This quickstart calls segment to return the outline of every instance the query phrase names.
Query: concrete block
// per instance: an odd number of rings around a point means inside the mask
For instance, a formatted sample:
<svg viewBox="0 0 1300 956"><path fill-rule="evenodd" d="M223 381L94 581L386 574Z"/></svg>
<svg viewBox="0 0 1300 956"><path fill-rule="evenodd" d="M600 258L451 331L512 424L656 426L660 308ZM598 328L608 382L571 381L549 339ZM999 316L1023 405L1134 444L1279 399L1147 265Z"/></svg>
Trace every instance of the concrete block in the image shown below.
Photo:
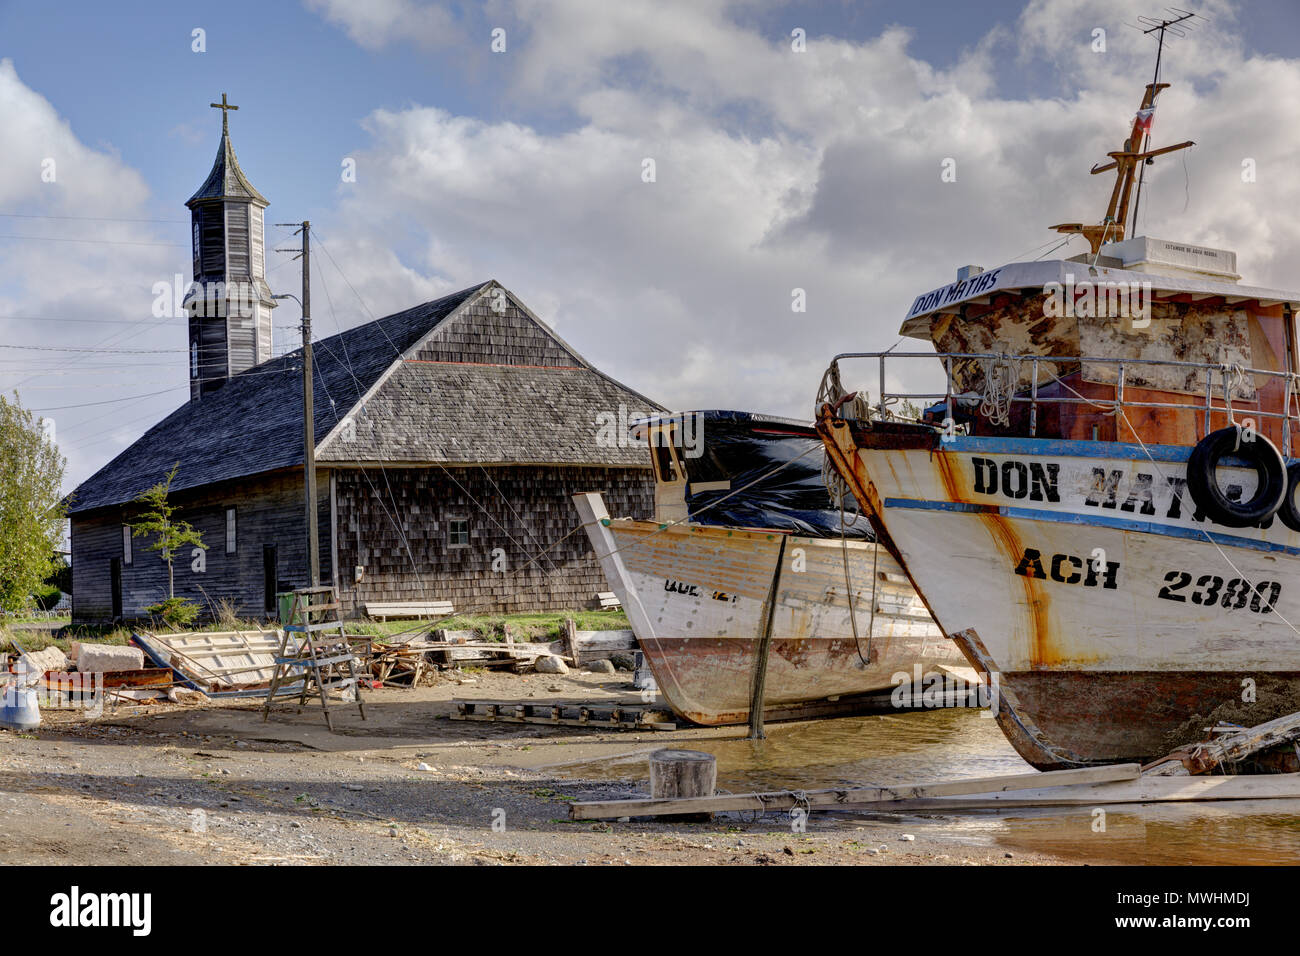
<svg viewBox="0 0 1300 956"><path fill-rule="evenodd" d="M139 648L132 646L81 643L77 660L78 671L84 673L109 672L140 669L144 667L143 651Z"/></svg>

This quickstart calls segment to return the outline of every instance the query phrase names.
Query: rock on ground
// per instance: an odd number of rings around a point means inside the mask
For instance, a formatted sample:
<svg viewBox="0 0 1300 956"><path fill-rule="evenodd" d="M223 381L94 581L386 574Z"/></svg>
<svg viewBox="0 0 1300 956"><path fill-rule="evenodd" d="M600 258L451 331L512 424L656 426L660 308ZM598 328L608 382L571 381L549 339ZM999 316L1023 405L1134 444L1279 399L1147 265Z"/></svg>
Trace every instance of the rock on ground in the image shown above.
<svg viewBox="0 0 1300 956"><path fill-rule="evenodd" d="M543 655L538 657L534 664L534 670L539 673L554 674L567 674L569 670L565 662L558 657L551 655Z"/></svg>
<svg viewBox="0 0 1300 956"><path fill-rule="evenodd" d="M615 665L608 659L600 659L587 664L585 669L590 672L597 673L611 674L615 673Z"/></svg>

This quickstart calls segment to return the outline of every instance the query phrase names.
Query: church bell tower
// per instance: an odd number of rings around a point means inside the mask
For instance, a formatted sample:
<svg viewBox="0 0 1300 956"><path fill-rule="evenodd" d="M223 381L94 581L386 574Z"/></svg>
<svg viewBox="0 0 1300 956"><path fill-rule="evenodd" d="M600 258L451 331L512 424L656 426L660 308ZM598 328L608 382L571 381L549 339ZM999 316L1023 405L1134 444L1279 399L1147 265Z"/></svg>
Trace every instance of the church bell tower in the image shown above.
<svg viewBox="0 0 1300 956"><path fill-rule="evenodd" d="M222 134L214 165L200 189L186 202L192 216L193 282L184 302L189 316L189 355L191 400L197 400L221 387L230 377L271 358L273 301L265 276L264 211L269 202L249 183L238 163L229 137L228 112L239 108L229 104L223 92L221 103L210 104L222 111Z"/></svg>

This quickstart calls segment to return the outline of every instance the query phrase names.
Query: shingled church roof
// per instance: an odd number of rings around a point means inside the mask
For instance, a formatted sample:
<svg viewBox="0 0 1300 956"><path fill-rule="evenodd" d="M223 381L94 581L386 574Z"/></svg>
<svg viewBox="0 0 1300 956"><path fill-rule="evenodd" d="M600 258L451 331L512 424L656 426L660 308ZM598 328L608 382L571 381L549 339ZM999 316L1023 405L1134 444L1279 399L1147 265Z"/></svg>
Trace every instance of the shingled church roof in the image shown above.
<svg viewBox="0 0 1300 956"><path fill-rule="evenodd" d="M319 462L400 464L580 464L617 467L649 467L642 447L597 440L600 414L619 416L621 405L630 417L663 409L593 368L493 280L320 340L314 344L314 419ZM171 488L178 491L303 464L301 349L236 374L215 392L175 410L75 490L67 501L72 514L125 503L164 477L174 462L181 466Z"/></svg>

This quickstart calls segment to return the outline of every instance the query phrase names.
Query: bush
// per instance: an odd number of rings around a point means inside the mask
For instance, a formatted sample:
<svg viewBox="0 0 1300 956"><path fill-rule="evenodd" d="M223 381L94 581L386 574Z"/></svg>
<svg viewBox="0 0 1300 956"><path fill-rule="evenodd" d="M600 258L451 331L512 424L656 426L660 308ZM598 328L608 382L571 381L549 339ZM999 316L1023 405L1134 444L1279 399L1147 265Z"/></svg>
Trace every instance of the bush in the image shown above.
<svg viewBox="0 0 1300 956"><path fill-rule="evenodd" d="M62 596L62 590L56 585L42 585L35 590L32 596L33 602L38 609L44 611L52 610L58 603Z"/></svg>
<svg viewBox="0 0 1300 956"><path fill-rule="evenodd" d="M155 618L159 618L170 627L174 629L180 629L189 625L196 619L200 611L199 605L193 601L180 597L169 597L159 603L145 608L146 612Z"/></svg>

